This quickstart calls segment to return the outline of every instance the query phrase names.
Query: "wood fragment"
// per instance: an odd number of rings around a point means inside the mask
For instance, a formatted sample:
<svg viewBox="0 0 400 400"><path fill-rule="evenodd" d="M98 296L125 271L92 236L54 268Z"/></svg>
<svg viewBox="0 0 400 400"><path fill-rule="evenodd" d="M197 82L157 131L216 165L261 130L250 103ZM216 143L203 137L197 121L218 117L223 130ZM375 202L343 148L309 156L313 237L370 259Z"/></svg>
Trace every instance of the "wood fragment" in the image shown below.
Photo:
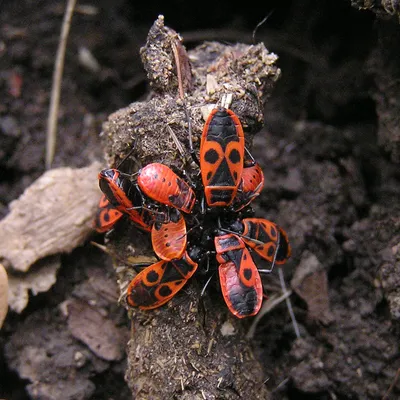
<svg viewBox="0 0 400 400"><path fill-rule="evenodd" d="M93 231L92 223L101 193L98 187L96 176L101 167L100 162L95 162L89 166L81 169L61 168L48 171L39 178L16 200L10 204L10 212L0 223L0 229L2 236L0 243L0 259L6 259L12 269L23 272L28 271L32 264L43 257L59 253L68 253L78 246L84 243Z"/></svg>

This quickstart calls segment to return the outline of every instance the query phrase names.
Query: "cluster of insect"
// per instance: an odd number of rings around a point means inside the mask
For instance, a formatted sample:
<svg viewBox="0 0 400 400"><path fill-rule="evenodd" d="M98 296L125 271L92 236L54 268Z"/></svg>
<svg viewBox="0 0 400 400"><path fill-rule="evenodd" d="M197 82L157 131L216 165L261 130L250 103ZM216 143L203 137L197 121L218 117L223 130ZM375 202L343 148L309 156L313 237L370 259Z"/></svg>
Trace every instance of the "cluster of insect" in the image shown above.
<svg viewBox="0 0 400 400"><path fill-rule="evenodd" d="M158 163L150 163L132 175L116 169L104 169L99 174L99 186L103 193L95 222L96 231L103 232L111 230L119 219L126 217L140 229L150 233L153 250L160 261L143 267L129 284L126 295L126 301L129 306L147 310L156 308L166 303L180 290L196 272L204 277L209 276L205 287L218 270L221 291L228 308L238 319L256 315L261 307L264 295L260 273L270 273L275 264L284 264L290 256L291 250L286 232L276 224L263 218L255 218L250 204L260 194L264 184L263 171L246 149L243 129L239 119L231 109L219 106L212 110L204 126L201 139L199 157L192 155L199 167L198 174L202 178L195 184L176 173L166 165ZM254 260L254 255L268 265L269 269L258 268Z"/></svg>

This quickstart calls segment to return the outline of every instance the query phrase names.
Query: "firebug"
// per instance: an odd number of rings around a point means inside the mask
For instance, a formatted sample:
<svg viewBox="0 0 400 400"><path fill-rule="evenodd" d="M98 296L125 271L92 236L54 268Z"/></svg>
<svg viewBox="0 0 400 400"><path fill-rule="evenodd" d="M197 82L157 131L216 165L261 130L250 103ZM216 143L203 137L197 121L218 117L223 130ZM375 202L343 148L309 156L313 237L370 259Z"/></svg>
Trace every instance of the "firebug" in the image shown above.
<svg viewBox="0 0 400 400"><path fill-rule="evenodd" d="M156 201L171 207L173 207L186 213L190 213L196 200L194 192L189 185L166 165L158 163L153 163L147 165L138 172L137 181L139 187L144 194L150 198Z"/></svg>
<svg viewBox="0 0 400 400"><path fill-rule="evenodd" d="M244 160L244 135L241 123L235 113L229 109L220 107L212 110L204 126L201 139L200 150L200 167L202 180L204 187L206 201L209 207L223 206L227 206L231 205L235 198L242 176Z"/></svg>
<svg viewBox="0 0 400 400"><path fill-rule="evenodd" d="M219 267L218 269L222 293L225 301L232 314L239 318L242 318L256 315L259 311L263 300L263 289L260 276L256 266L243 240L238 236L230 233L225 235L215 236L215 242L216 256Z"/></svg>
<svg viewBox="0 0 400 400"><path fill-rule="evenodd" d="M149 266L140 272L130 283L127 289L127 293L126 300L128 305L132 307L138 307L144 310L154 309L161 306L167 302L179 291L180 291L197 269L198 264L190 258L186 251L181 258L170 260L162 260Z"/></svg>

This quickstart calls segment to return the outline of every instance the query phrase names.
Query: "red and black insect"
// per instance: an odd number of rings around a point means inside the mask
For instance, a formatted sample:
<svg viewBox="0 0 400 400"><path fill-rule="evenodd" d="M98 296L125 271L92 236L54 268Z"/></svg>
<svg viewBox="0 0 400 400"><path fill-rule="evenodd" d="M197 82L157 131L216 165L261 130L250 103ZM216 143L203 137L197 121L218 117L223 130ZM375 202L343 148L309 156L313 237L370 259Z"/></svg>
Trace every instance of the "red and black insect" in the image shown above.
<svg viewBox="0 0 400 400"><path fill-rule="evenodd" d="M223 215L222 220L218 217L218 229L214 228L215 220L209 218L209 214L206 215L205 221L207 226L198 241L203 249L207 249L208 254L216 253L216 260L218 265L219 279L222 293L229 310L238 318L242 318L256 315L260 308L264 297L260 273L270 273L275 264L284 264L291 255L291 248L285 231L273 222L260 218L231 219L236 217L236 212ZM270 269L261 269L255 263L251 251L273 264ZM211 239L213 243L213 250L209 244ZM222 225L229 226L226 230Z"/></svg>
<svg viewBox="0 0 400 400"><path fill-rule="evenodd" d="M218 269L221 288L224 299L231 313L237 317L242 318L256 315L259 311L263 300L263 289L261 279L257 267L254 262L249 251L246 247L245 242L237 235L231 233L215 237L216 258L219 265Z"/></svg>
<svg viewBox="0 0 400 400"><path fill-rule="evenodd" d="M144 310L154 309L161 306L167 302L180 291L197 270L198 264L192 260L186 251L181 258L170 260L162 260L145 268L131 281L127 289L127 293L126 300L128 305L132 307L138 307Z"/></svg>
<svg viewBox="0 0 400 400"><path fill-rule="evenodd" d="M244 219L236 223L236 230L241 236L244 242L262 258L274 264L282 265L287 262L291 255L291 248L287 234L283 229L276 224L268 220L261 218L244 218Z"/></svg>
<svg viewBox="0 0 400 400"><path fill-rule="evenodd" d="M110 203L105 195L103 194L100 199L97 212L95 218L94 223L94 227L97 232L102 233L106 232L112 229L116 222L122 218L123 213L119 211L112 205Z"/></svg>
<svg viewBox="0 0 400 400"><path fill-rule="evenodd" d="M159 163L152 163L143 168L138 172L137 181L138 185L143 193L150 198L167 206L173 207L186 213L190 213L192 210L196 200L194 192L190 186L167 166Z"/></svg>
<svg viewBox="0 0 400 400"><path fill-rule="evenodd" d="M115 208L119 211L128 215L131 220L140 228L150 232L154 219L153 213L144 207L144 199L142 194L135 184L131 183L130 176L116 169L104 169L98 175L100 188L114 208Z"/></svg>
<svg viewBox="0 0 400 400"><path fill-rule="evenodd" d="M220 107L213 110L205 123L200 144L200 172L204 189L204 198L209 208L200 213L200 222L194 209L196 198L194 188L167 166L159 163L151 163L130 176L116 169L103 170L99 175L100 187L115 211L126 214L141 228L151 232L153 250L161 260L143 269L128 285L126 300L128 305L146 310L162 306L178 293L196 271L204 255L215 254L212 262L218 270L222 294L230 312L239 318L254 316L259 312L263 298L263 288L259 272L269 272L259 269L251 256L258 255L273 264L284 264L291 255L291 248L285 231L274 223L260 218L237 219L240 211L249 205L261 192L264 182L264 175L259 165L252 159L251 163L245 160L245 143L243 130L238 117L229 109ZM229 229L222 229L220 217L224 223ZM251 215L252 211L248 208L245 212ZM227 207L222 210L214 207Z"/></svg>
<svg viewBox="0 0 400 400"><path fill-rule="evenodd" d="M258 163L254 162L249 166L245 166L243 169L241 182L238 189L237 193L232 206L234 211L238 212L244 208L252 202L261 192L263 188L264 184L264 175L262 170Z"/></svg>
<svg viewBox="0 0 400 400"><path fill-rule="evenodd" d="M244 150L245 146L243 129L238 117L229 109L220 107L212 110L204 126L200 146L200 168L206 201L209 207L223 206L227 206L231 205L235 198L242 178L244 159Z"/></svg>
<svg viewBox="0 0 400 400"><path fill-rule="evenodd" d="M193 190L167 166L153 163L138 172L137 183L131 180L132 176L123 173L115 169L107 169L100 172L99 177L99 185L110 201L118 210L129 215L130 219L143 229L152 232L152 242L155 252L161 259L168 260L177 259L182 256L186 248L186 225L185 220L178 210L179 208L188 213L193 208L195 197ZM153 200L157 200L160 204L155 206ZM148 209L150 201L153 208ZM173 206L177 208L168 208Z"/></svg>

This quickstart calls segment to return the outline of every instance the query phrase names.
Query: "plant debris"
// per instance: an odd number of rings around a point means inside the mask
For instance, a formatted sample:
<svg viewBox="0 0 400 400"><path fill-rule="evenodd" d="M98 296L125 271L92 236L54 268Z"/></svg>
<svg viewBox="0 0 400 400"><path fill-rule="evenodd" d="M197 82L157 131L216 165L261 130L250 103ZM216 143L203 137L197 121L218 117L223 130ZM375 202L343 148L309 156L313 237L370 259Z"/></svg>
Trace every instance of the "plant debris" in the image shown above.
<svg viewBox="0 0 400 400"><path fill-rule="evenodd" d="M8 263L7 269L22 272L27 272L33 264L41 258L59 253L67 253L85 242L93 230L93 216L97 207L100 194L96 180L97 173L101 167L100 162L95 162L91 165L82 169L66 168L60 168L47 171L24 192L21 197L10 204L10 212L0 223L0 230L3 234L3 238L0 242L0 258L5 259Z"/></svg>
<svg viewBox="0 0 400 400"><path fill-rule="evenodd" d="M297 267L291 282L291 286L296 293L307 303L308 309L308 317L312 320L320 321L325 324L331 323L334 319L329 306L328 281L326 272L316 256L310 252L305 251L302 256L300 263Z"/></svg>

